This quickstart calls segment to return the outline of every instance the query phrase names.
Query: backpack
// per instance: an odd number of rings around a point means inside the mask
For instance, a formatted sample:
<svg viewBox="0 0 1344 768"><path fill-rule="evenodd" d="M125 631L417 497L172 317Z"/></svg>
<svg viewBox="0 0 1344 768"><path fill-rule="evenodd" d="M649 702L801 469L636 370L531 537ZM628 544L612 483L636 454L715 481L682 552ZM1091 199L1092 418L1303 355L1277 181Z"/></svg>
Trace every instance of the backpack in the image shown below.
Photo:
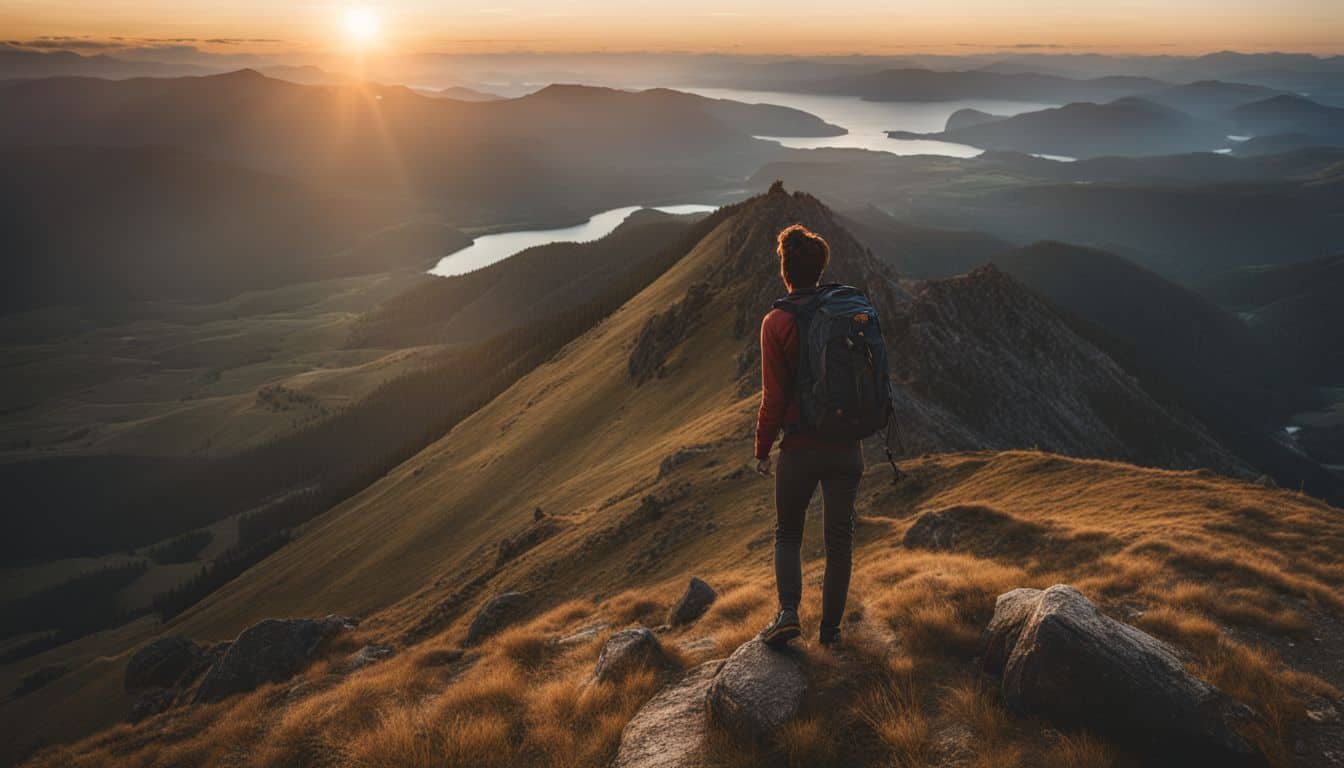
<svg viewBox="0 0 1344 768"><path fill-rule="evenodd" d="M801 423L785 425L785 433L808 432L832 442L857 441L872 435L889 425L893 413L887 353L877 313L867 296L854 287L838 284L827 284L805 294L792 294L775 302L773 306L794 315L799 335L799 362L793 391L800 403Z"/></svg>

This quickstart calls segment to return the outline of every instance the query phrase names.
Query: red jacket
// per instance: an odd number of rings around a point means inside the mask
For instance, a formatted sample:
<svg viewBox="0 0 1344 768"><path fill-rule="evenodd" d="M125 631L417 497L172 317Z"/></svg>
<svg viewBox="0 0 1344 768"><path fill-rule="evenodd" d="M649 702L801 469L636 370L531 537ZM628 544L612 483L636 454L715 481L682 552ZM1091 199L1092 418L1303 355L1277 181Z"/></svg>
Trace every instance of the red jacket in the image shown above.
<svg viewBox="0 0 1344 768"><path fill-rule="evenodd" d="M764 318L761 325L760 340L762 371L762 398L758 413L755 437L755 455L759 460L768 457L777 435L785 425L800 423L800 407L798 399L792 395L794 381L799 361L799 334L794 316L785 310L773 309ZM810 447L825 447L839 450L853 448L853 443L831 443L809 433L794 433L784 435L780 445L781 452Z"/></svg>

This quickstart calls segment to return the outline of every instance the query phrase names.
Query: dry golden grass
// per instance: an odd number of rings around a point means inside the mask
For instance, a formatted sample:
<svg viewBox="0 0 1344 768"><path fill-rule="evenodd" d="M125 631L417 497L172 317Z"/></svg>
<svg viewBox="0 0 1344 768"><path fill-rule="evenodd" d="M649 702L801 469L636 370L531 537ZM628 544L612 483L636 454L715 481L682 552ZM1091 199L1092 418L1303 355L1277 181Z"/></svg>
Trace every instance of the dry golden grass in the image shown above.
<svg viewBox="0 0 1344 768"><path fill-rule="evenodd" d="M1306 499L1188 473L1168 473L1028 454L931 458L923 467L935 478L918 498L896 505L881 488L863 499L868 510L894 504L907 511L893 519L870 518L856 561L843 655L833 656L807 640L805 658L812 684L802 715L766 745L744 746L715 731L706 750L714 766L755 765L775 754L796 766L925 765L956 757L964 765L1099 768L1123 763L1124 747L1087 733L1053 733L1041 722L1011 716L1000 706L993 683L979 678L973 659L998 595L1015 587L1071 582L1110 613L1176 645L1195 672L1263 713L1269 726L1264 748L1280 764L1309 697L1339 695L1335 689L1274 650L1312 630L1313 613L1336 613L1344 575L1317 541L1336 541L1344 529L1344 515ZM340 660L357 641L346 640L297 680L207 707L174 710L136 726L118 726L68 748L48 750L33 761L37 766L441 766L604 766L613 759L624 724L671 676L646 669L615 683L595 683L590 675L603 639L631 623L660 624L686 580L683 572L666 579L613 593L605 601L567 600L463 653L453 645L469 615L391 659L351 674ZM701 573L721 594L700 621L665 633L663 643L677 666L690 666L676 643L710 637L721 657L754 634L775 609L768 550L745 562ZM1050 532L1059 557L1042 558L998 545L971 552L921 552L892 546L915 511L971 503L1008 510L1001 519ZM1316 527L1316 536L1278 533L1257 551L1246 552L1244 526ZM815 629L817 562L807 567L804 627ZM608 625L592 642L560 644L555 640L596 623ZM1252 504L1276 510L1271 523L1246 511ZM1044 467L1050 470L1051 484L1028 482Z"/></svg>

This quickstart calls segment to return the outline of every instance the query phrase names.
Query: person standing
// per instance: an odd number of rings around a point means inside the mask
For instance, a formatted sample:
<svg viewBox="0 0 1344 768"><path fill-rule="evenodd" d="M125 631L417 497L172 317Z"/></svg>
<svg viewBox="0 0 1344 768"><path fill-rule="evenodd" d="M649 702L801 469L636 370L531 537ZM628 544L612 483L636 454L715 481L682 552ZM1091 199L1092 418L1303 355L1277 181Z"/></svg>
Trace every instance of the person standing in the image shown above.
<svg viewBox="0 0 1344 768"><path fill-rule="evenodd" d="M781 647L802 633L797 611L802 597L801 548L806 512L817 485L821 486L824 503L825 567L819 640L826 647L838 645L851 574L856 497L865 466L858 439L817 430L805 422L797 384L804 367L800 358L805 345L800 328L808 324L815 313L807 310L831 287L819 285L830 258L830 249L824 238L798 223L779 232L777 241L780 275L788 294L763 319L760 333L762 392L755 434L756 471L764 477L772 474L771 450L781 430L778 464L774 469L776 514L774 567L780 609L758 637L769 646Z"/></svg>

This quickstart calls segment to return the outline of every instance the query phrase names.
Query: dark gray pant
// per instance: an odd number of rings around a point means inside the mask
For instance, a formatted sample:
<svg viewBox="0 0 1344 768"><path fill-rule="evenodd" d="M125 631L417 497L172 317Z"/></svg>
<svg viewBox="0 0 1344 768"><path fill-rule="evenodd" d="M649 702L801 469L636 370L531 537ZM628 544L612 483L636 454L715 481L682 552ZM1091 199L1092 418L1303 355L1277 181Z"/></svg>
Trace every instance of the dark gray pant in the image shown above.
<svg viewBox="0 0 1344 768"><path fill-rule="evenodd" d="M814 448L781 451L776 472L776 503L777 517L774 564L780 607L797 609L802 593L801 547L807 508L817 485L821 484L824 504L824 534L826 561L822 598L822 627L838 627L844 612L851 572L856 496L864 468L861 451L856 443L853 450Z"/></svg>

